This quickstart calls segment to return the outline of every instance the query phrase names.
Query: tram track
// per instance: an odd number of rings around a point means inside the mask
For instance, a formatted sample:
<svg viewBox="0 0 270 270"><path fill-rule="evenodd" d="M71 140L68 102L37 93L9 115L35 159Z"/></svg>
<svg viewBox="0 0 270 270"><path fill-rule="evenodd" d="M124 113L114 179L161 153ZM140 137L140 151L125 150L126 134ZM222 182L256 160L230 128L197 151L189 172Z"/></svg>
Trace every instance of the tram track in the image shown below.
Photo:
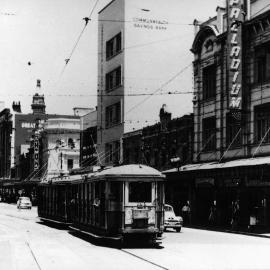
<svg viewBox="0 0 270 270"><path fill-rule="evenodd" d="M39 270L43 270L42 269L39 263L38 262L38 261L30 245L28 241L25 241L26 245L27 245L34 260Z"/></svg>
<svg viewBox="0 0 270 270"><path fill-rule="evenodd" d="M157 267L160 269L166 270L170 270L170 269L158 264L151 261L135 254L126 250L121 249L122 252L129 255L141 260Z"/></svg>

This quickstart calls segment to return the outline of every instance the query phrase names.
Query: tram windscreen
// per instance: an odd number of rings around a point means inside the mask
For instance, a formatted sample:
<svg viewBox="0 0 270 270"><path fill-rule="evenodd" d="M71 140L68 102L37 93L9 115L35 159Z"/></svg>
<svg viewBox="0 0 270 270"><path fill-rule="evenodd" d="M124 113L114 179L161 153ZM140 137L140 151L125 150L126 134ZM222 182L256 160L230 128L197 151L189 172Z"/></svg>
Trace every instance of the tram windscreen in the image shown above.
<svg viewBox="0 0 270 270"><path fill-rule="evenodd" d="M129 202L151 202L152 183L148 182L133 182L129 183Z"/></svg>

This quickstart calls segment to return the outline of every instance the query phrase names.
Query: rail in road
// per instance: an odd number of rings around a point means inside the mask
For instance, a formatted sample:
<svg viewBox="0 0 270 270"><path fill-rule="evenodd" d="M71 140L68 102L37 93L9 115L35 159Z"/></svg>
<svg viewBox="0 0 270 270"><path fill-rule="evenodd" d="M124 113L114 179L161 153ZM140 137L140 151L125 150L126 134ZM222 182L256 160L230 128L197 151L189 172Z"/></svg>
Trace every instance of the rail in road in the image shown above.
<svg viewBox="0 0 270 270"><path fill-rule="evenodd" d="M152 265L150 266L155 267L158 269L168 270L170 269L166 267L149 260L133 253L130 251L126 249L119 249L119 251L135 258L146 263ZM38 259L33 250L31 247L30 243L27 241L25 241L25 243L29 250L32 257L36 264L38 270L43 270L40 263L39 263ZM32 221L30 220L36 221L34 220L26 217L20 216L13 214L4 213L0 215L3 215L12 218L14 218L26 221ZM39 218L35 219L38 220L38 219Z"/></svg>
<svg viewBox="0 0 270 270"><path fill-rule="evenodd" d="M42 269L33 251L31 248L31 247L28 241L26 241L26 245L27 245L34 260L39 270L43 270Z"/></svg>
<svg viewBox="0 0 270 270"><path fill-rule="evenodd" d="M124 250L122 249L121 251L127 254L137 258L138 259L148 263L157 267L160 269L169 270L169 268L167 268L158 264L155 263L142 257L132 253L133 252L130 252L126 250Z"/></svg>

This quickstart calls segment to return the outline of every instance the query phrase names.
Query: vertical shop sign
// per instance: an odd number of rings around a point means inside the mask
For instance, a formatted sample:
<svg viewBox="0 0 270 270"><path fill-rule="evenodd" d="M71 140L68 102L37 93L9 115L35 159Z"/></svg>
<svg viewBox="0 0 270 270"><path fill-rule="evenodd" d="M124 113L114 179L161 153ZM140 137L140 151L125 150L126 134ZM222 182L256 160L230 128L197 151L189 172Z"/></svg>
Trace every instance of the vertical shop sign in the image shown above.
<svg viewBox="0 0 270 270"><path fill-rule="evenodd" d="M35 131L34 144L34 171L37 171L39 168L39 136L38 131Z"/></svg>
<svg viewBox="0 0 270 270"><path fill-rule="evenodd" d="M229 108L233 111L240 111L242 107L242 25L244 18L242 7L242 0L227 0L228 36L227 35L228 51L228 71L229 103Z"/></svg>

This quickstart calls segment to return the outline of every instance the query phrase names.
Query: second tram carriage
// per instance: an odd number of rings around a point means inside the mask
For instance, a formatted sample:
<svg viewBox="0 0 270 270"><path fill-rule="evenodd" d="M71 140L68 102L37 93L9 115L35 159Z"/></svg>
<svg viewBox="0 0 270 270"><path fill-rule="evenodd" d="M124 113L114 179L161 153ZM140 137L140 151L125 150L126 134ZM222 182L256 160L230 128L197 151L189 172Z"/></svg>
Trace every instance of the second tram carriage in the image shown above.
<svg viewBox="0 0 270 270"><path fill-rule="evenodd" d="M70 224L73 229L97 236L123 240L129 237L144 238L144 239L155 240L162 234L164 227L164 176L158 171L150 167L143 165L125 165L114 167L94 173L90 173L83 175L72 175L65 177L55 178L39 185L38 196L38 214L41 219Z"/></svg>

